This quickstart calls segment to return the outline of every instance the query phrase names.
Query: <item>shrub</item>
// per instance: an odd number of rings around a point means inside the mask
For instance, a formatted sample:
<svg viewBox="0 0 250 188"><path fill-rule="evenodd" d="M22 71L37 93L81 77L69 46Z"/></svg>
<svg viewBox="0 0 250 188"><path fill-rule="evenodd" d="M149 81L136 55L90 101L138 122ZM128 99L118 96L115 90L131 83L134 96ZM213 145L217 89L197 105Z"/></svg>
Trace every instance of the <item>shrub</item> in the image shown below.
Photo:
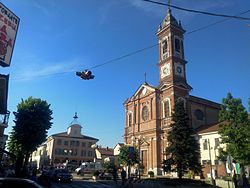
<svg viewBox="0 0 250 188"><path fill-rule="evenodd" d="M100 173L98 170L93 172L93 176L98 176Z"/></svg>
<svg viewBox="0 0 250 188"><path fill-rule="evenodd" d="M154 177L154 172L152 171L148 171L148 175L152 177L153 175Z"/></svg>

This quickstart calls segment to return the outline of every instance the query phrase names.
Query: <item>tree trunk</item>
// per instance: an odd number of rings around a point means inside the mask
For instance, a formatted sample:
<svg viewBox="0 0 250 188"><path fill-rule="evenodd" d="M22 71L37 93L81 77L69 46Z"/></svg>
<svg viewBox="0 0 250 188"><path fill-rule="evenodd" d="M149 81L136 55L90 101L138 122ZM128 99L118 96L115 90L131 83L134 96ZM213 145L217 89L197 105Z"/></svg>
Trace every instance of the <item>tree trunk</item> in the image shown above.
<svg viewBox="0 0 250 188"><path fill-rule="evenodd" d="M15 167L15 171L16 177L22 177L22 173L23 163L24 156L20 155L18 155L17 158Z"/></svg>

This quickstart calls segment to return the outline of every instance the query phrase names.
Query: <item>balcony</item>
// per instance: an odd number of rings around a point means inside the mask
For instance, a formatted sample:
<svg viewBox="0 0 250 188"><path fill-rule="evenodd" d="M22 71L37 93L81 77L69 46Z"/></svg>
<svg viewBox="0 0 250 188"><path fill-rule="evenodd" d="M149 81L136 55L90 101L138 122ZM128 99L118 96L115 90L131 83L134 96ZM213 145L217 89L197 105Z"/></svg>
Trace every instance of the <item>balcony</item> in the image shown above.
<svg viewBox="0 0 250 188"><path fill-rule="evenodd" d="M7 114L0 114L0 127L2 127L7 128L8 126L9 117L10 113L11 112L7 111Z"/></svg>
<svg viewBox="0 0 250 188"><path fill-rule="evenodd" d="M162 125L161 123L162 127L163 128L170 128L171 122L172 124L171 117L167 118L162 119Z"/></svg>

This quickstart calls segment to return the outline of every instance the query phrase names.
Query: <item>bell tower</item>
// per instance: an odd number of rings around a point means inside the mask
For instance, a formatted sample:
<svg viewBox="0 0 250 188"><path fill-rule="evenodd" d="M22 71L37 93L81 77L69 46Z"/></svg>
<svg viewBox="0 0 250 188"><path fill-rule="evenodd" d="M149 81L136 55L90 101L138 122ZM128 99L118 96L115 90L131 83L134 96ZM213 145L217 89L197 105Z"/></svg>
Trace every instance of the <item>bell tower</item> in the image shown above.
<svg viewBox="0 0 250 188"><path fill-rule="evenodd" d="M158 63L160 74L160 86L165 85L172 85L181 84L185 87L189 88L190 87L187 83L186 78L186 70L185 66L187 62L185 60L183 43L185 30L182 27L180 21L179 24L172 14L170 8L168 8L168 12L162 23L158 29L157 35L159 43L159 65Z"/></svg>

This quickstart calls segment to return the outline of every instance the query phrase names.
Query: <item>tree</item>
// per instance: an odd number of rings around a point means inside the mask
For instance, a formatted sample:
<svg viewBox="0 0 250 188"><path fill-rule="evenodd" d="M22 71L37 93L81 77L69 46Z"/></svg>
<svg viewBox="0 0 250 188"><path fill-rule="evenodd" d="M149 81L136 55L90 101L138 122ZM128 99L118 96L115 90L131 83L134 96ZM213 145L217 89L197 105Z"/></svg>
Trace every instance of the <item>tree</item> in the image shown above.
<svg viewBox="0 0 250 188"><path fill-rule="evenodd" d="M118 159L119 163L125 166L128 166L129 170L128 168L128 175L130 178L130 167L136 164L139 164L140 160L139 158L139 154L137 148L130 146L125 145L120 148L120 154L119 152Z"/></svg>
<svg viewBox="0 0 250 188"><path fill-rule="evenodd" d="M220 156L222 158L229 154L242 166L250 164L250 123L247 112L242 103L241 99L233 97L231 93L228 93L226 98L223 98L222 102L223 104L219 114L219 121L223 123L220 124L219 134L221 135L221 142L226 145L225 149L221 149Z"/></svg>
<svg viewBox="0 0 250 188"><path fill-rule="evenodd" d="M169 145L166 149L166 153L169 159L163 161L163 168L165 172L173 171L177 171L178 178L181 179L185 172L189 170L195 173L201 173L201 165L199 161L200 155L200 149L199 144L196 140L194 136L192 136L192 130L188 122L188 116L185 110L183 101L178 101L175 103L174 112L172 118L173 123L171 125L171 129L168 136L168 141Z"/></svg>
<svg viewBox="0 0 250 188"><path fill-rule="evenodd" d="M23 98L21 102L17 106L17 112L14 112L15 119L14 121L15 125L14 125L10 135L8 146L9 151L15 154L17 158L19 169L23 164L23 160L25 158L24 165L26 165L29 157L32 152L36 150L36 148L46 140L47 134L48 129L50 128L52 124L51 120L52 110L50 110L50 106L47 102L40 99L30 97L24 101Z"/></svg>

